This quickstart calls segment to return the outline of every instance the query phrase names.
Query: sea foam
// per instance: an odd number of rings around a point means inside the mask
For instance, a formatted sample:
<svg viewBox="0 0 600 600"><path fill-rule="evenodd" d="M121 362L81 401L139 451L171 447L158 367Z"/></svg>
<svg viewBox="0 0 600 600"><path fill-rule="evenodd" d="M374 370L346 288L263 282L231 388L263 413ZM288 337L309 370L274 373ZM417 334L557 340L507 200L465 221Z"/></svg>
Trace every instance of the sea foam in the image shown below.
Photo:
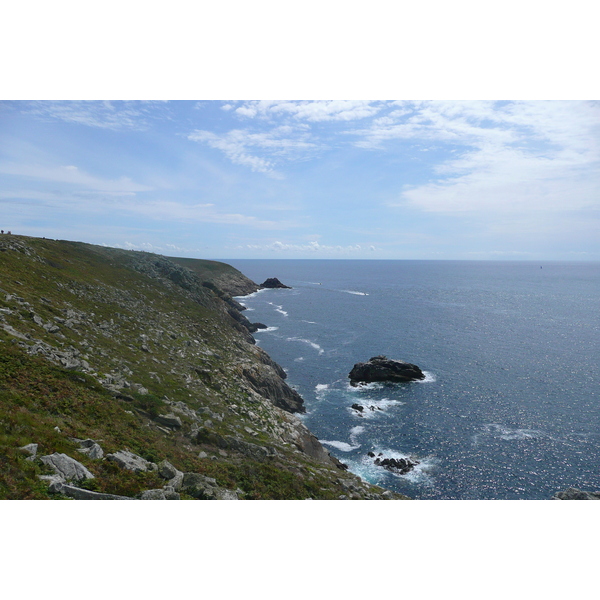
<svg viewBox="0 0 600 600"><path fill-rule="evenodd" d="M350 452L361 447L359 445L354 446L346 442L339 441L335 440L330 441L328 440L319 440L320 444L325 444L336 448L341 451L346 452Z"/></svg>
<svg viewBox="0 0 600 600"><path fill-rule="evenodd" d="M319 344L303 338L292 337L288 337L286 341L295 341L308 344L309 345L316 350L318 350L319 355L323 354L325 352L324 351Z"/></svg>

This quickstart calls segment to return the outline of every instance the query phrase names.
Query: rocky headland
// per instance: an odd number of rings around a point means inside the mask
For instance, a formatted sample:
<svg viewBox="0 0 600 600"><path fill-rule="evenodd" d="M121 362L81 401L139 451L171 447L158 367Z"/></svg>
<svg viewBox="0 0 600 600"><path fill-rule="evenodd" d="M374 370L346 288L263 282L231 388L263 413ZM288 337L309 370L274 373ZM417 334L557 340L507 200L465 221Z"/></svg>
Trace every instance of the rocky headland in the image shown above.
<svg viewBox="0 0 600 600"><path fill-rule="evenodd" d="M405 497L364 482L328 453L296 415L305 411L302 397L287 384L284 370L256 345L252 333L265 325L248 321L235 297L257 291L260 287L231 266L214 261L175 258L59 240L3 235L0 239L0 498L150 499L400 499Z"/></svg>

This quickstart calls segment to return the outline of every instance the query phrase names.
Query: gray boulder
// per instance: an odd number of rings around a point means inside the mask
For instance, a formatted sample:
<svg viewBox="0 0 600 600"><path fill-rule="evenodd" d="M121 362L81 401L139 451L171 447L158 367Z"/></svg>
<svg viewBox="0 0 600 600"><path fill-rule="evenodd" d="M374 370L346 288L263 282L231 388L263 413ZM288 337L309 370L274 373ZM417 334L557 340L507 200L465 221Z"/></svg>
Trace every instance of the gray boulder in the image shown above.
<svg viewBox="0 0 600 600"><path fill-rule="evenodd" d="M28 458L25 460L32 461L35 459L37 454L38 444L34 443L31 443L19 448L23 451L23 452L29 454Z"/></svg>
<svg viewBox="0 0 600 600"><path fill-rule="evenodd" d="M65 454L59 453L55 453L53 454L40 457L40 460L46 465L52 468L61 480L82 480L94 478L94 475L82 464Z"/></svg>
<svg viewBox="0 0 600 600"><path fill-rule="evenodd" d="M351 385L356 386L361 383L384 382L402 383L417 380L423 380L425 376L421 369L416 365L399 360L389 359L385 356L380 355L372 358L366 363L359 363L355 364L349 375Z"/></svg>
<svg viewBox="0 0 600 600"><path fill-rule="evenodd" d="M219 487L215 479L196 473L185 473L183 480L182 491L197 499L214 500L235 500L239 499L238 492Z"/></svg>
<svg viewBox="0 0 600 600"><path fill-rule="evenodd" d="M146 460L143 458L127 450L122 450L115 453L106 455L106 458L111 461L115 462L122 468L135 472L144 472L154 470L157 468L156 464Z"/></svg>
<svg viewBox="0 0 600 600"><path fill-rule="evenodd" d="M171 487L175 490L180 490L183 482L184 474L173 466L173 465L166 460L163 460L158 466L158 474L164 479L168 480L168 484L164 487Z"/></svg>
<svg viewBox="0 0 600 600"><path fill-rule="evenodd" d="M155 489L151 490L147 490L142 493L140 497L141 500L164 500L166 499L165 495L164 490L160 489Z"/></svg>
<svg viewBox="0 0 600 600"><path fill-rule="evenodd" d="M89 439L84 440L77 440L80 446L81 447L77 450L93 459L100 459L104 457L104 452L100 445L96 441Z"/></svg>
<svg viewBox="0 0 600 600"><path fill-rule="evenodd" d="M178 429L182 427L182 422L180 418L172 413L164 415L159 415L153 419L154 421L169 428L174 429Z"/></svg>
<svg viewBox="0 0 600 600"><path fill-rule="evenodd" d="M133 498L129 497L103 493L91 491L67 484L61 481L54 481L49 487L49 492L54 493L60 493L69 497L80 500L132 500Z"/></svg>

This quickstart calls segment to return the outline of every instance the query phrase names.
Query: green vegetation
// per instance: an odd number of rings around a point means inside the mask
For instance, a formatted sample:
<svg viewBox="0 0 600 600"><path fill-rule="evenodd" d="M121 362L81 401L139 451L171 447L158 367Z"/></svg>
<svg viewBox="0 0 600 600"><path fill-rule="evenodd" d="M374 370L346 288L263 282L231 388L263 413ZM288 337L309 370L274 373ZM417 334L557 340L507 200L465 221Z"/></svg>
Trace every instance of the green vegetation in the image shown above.
<svg viewBox="0 0 600 600"><path fill-rule="evenodd" d="M105 456L125 449L155 464L166 460L183 473L194 473L215 479L217 485L249 499L334 498L349 494L344 482L360 482L357 478L297 450L298 424L286 413L252 390L243 374L244 365L261 363L249 333L229 315L225 300L239 289L250 291L256 286L233 268L218 262L189 259L169 260L161 256L68 242L7 235L0 237L0 499L64 498L48 492L48 483L38 477L53 473L38 457L60 452L77 460L95 476L76 485L97 492L135 497L145 490L162 488L166 483L156 470L133 473L106 459L91 458L80 451L79 440L93 439L102 447ZM354 497L379 494L384 490L364 484ZM37 457L29 457L20 447L38 443ZM191 498L182 489L181 498Z"/></svg>

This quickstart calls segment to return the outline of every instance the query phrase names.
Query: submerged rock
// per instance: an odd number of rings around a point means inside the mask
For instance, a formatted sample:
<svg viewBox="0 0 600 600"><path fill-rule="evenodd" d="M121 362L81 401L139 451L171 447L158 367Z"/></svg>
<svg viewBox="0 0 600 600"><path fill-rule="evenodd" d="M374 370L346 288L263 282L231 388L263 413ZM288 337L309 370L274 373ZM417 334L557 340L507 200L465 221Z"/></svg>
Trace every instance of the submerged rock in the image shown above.
<svg viewBox="0 0 600 600"><path fill-rule="evenodd" d="M380 382L394 382L399 383L425 379L425 375L419 367L413 364L399 360L389 359L385 356L380 356L373 357L366 363L359 363L355 364L349 375L351 385L355 386L361 383Z"/></svg>
<svg viewBox="0 0 600 600"><path fill-rule="evenodd" d="M273 289L277 288L284 289L293 289L289 286L285 285L276 278L267 278L260 286L260 288L266 288Z"/></svg>

